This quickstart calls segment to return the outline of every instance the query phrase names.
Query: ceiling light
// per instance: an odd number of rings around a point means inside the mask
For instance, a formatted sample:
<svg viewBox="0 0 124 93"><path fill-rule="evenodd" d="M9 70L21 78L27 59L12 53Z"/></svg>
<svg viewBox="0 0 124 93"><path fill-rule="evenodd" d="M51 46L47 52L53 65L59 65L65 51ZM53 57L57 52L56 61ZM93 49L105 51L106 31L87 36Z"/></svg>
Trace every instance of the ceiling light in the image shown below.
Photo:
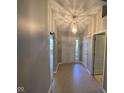
<svg viewBox="0 0 124 93"><path fill-rule="evenodd" d="M72 32L75 34L77 31L77 27L75 23L73 23L72 26Z"/></svg>
<svg viewBox="0 0 124 93"><path fill-rule="evenodd" d="M78 31L77 30L76 28L73 28L72 31L74 34Z"/></svg>

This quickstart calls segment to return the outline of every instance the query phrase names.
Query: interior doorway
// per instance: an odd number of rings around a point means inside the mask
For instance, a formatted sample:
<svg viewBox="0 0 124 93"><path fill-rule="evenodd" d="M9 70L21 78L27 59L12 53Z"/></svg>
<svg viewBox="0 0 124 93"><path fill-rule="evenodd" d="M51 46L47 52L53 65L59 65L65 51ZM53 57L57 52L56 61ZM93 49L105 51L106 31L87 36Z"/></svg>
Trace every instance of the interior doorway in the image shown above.
<svg viewBox="0 0 124 93"><path fill-rule="evenodd" d="M97 34L94 35L94 49L93 54L94 52L93 63L93 74L96 80L101 84L102 84L103 80L104 69L105 55L105 38L106 40L105 36L105 32Z"/></svg>

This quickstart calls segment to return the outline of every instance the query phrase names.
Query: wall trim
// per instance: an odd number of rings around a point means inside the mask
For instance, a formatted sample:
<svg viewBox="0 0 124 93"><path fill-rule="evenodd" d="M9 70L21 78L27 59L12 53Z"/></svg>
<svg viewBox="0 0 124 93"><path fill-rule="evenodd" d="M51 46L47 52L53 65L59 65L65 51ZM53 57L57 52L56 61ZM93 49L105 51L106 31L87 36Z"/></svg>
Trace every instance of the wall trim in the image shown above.
<svg viewBox="0 0 124 93"><path fill-rule="evenodd" d="M81 62L76 62L78 63L72 62L74 63L70 62L71 63L65 62L60 62L62 63L58 63L58 65L56 66L58 66L56 70L58 70L59 65L66 64L84 64ZM55 70L55 72L56 72L56 71Z"/></svg>
<svg viewBox="0 0 124 93"><path fill-rule="evenodd" d="M80 61L79 61L77 62L61 62L61 64L77 64L80 63L79 64L84 62Z"/></svg>
<svg viewBox="0 0 124 93"><path fill-rule="evenodd" d="M52 88L54 84L54 80L53 80L51 85L50 86L49 91L48 89L48 93L52 93Z"/></svg>
<svg viewBox="0 0 124 93"><path fill-rule="evenodd" d="M103 32L96 32L96 33L94 33L94 35L99 35L99 34L105 33L105 51L104 51L104 63L103 63L103 78L102 78L102 84L101 84L103 88L103 84L104 84L104 71L105 71L105 57L106 56L105 53L106 53L106 38L108 37L106 36L106 32L104 31ZM94 56L93 56L93 65L92 66L94 65ZM94 43L93 43L93 48L94 48ZM94 49L92 50L94 54ZM93 42L94 42L94 41ZM94 72L93 73L94 73Z"/></svg>
<svg viewBox="0 0 124 93"><path fill-rule="evenodd" d="M59 65L63 63L58 63L56 68L55 72L52 73L56 74L58 71Z"/></svg>
<svg viewBox="0 0 124 93"><path fill-rule="evenodd" d="M89 75L92 75L90 71L89 71L87 67L85 67L86 66L82 63L79 64L81 64L86 68L86 72L87 71Z"/></svg>
<svg viewBox="0 0 124 93"><path fill-rule="evenodd" d="M101 31L100 32L96 32L92 35L102 34L100 33L107 33L105 31Z"/></svg>
<svg viewBox="0 0 124 93"><path fill-rule="evenodd" d="M77 62L83 64L83 62L81 61Z"/></svg>
<svg viewBox="0 0 124 93"><path fill-rule="evenodd" d="M51 84L48 91L48 93L51 93L52 89L52 88Z"/></svg>
<svg viewBox="0 0 124 93"><path fill-rule="evenodd" d="M84 63L80 63L86 68L87 68Z"/></svg>
<svg viewBox="0 0 124 93"><path fill-rule="evenodd" d="M51 83L48 91L48 93L51 93L52 89L52 87L53 81L52 84Z"/></svg>
<svg viewBox="0 0 124 93"><path fill-rule="evenodd" d="M89 75L91 75L91 72L87 69L89 68L86 69Z"/></svg>
<svg viewBox="0 0 124 93"><path fill-rule="evenodd" d="M54 85L54 81L53 79L52 84L51 83L48 91L48 93L51 93L53 85ZM63 64L62 63L58 63L56 68L55 72L52 73L55 74L58 72L59 65Z"/></svg>
<svg viewBox="0 0 124 93"><path fill-rule="evenodd" d="M104 80L105 76L104 78L105 74L105 69L106 65L104 64L108 64L106 62L106 54L107 50L106 52L107 48L106 45L107 47L107 43L106 38L107 38L105 34L105 45L104 58L103 68L103 72L102 85L103 88L104 84Z"/></svg>
<svg viewBox="0 0 124 93"><path fill-rule="evenodd" d="M106 90L102 88L102 92L104 93L108 93L105 91Z"/></svg>

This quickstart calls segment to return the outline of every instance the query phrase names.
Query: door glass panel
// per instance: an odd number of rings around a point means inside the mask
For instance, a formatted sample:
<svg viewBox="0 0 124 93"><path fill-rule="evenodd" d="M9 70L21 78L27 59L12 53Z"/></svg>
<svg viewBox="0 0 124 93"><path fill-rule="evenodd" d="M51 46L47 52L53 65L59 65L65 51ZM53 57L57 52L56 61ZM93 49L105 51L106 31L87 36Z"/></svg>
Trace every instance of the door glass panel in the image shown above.
<svg viewBox="0 0 124 93"><path fill-rule="evenodd" d="M50 67L51 79L51 83L53 79L53 50L54 46L53 35L50 35Z"/></svg>
<svg viewBox="0 0 124 93"><path fill-rule="evenodd" d="M75 62L78 62L79 60L79 41L77 39L75 42Z"/></svg>

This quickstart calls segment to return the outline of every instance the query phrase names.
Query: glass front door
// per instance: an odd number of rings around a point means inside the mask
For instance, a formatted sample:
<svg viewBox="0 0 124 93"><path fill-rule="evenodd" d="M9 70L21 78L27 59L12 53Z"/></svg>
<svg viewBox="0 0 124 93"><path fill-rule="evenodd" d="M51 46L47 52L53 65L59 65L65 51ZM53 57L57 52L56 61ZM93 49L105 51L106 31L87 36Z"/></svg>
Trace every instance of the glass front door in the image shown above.
<svg viewBox="0 0 124 93"><path fill-rule="evenodd" d="M79 40L76 40L75 43L75 62L78 62L79 60Z"/></svg>

